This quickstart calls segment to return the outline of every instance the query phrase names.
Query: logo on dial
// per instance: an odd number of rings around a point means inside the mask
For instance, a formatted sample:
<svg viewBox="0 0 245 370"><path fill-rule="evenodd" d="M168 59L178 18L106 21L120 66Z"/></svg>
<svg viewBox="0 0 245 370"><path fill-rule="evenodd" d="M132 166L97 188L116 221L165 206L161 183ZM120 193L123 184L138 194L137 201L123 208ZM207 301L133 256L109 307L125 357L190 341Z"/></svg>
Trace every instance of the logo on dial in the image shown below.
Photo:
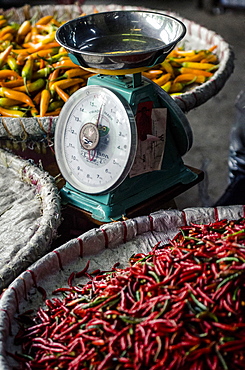
<svg viewBox="0 0 245 370"><path fill-rule="evenodd" d="M91 150L95 149L98 144L99 140L99 131L96 125L92 123L87 123L81 128L80 135L80 142L83 148L87 150Z"/></svg>

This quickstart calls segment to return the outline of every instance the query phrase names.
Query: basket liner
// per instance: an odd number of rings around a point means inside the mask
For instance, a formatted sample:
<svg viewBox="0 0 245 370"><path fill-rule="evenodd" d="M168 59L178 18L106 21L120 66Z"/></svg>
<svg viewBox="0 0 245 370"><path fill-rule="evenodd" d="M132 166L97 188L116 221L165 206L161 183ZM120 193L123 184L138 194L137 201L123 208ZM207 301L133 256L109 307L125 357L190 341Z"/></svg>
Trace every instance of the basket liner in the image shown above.
<svg viewBox="0 0 245 370"><path fill-rule="evenodd" d="M185 25L187 29L186 35L179 45L183 45L188 49L197 49L208 48L217 44L216 52L220 61L219 69L215 72L212 78L203 84L189 91L173 97L174 100L185 113L198 106L204 103L220 91L233 71L234 67L234 55L231 48L220 35L194 22L181 17L177 14L167 11L156 10L157 12L167 14L175 17L181 20ZM58 117L28 118L14 118L0 117L0 138L8 139L27 140L35 140L49 136L53 137L55 127ZM58 19L67 20L79 17L84 12L88 14L94 12L94 6L88 5L81 6L76 4L71 5L41 5L31 7L27 5L23 7L15 9L10 9L4 12L11 15L11 20L21 23L25 20L35 15L38 17L45 15L55 14ZM96 5L96 10L101 11L126 10L154 10L140 7L112 5Z"/></svg>
<svg viewBox="0 0 245 370"><path fill-rule="evenodd" d="M1 256L0 263L0 292L30 265L41 257L50 250L51 243L56 236L57 229L61 221L61 217L60 202L57 188L52 178L45 172L30 162L20 158L11 153L4 150L0 149L0 252Z"/></svg>
<svg viewBox="0 0 245 370"><path fill-rule="evenodd" d="M53 289L67 285L67 279L72 272L82 270L89 259L91 271L98 268L108 271L116 262L120 262L120 267L126 267L129 258L135 253L142 252L147 254L158 241L166 243L176 234L181 226L188 225L192 222L197 223L207 223L223 219L233 220L244 217L245 206L228 206L213 208L191 208L180 211L176 210L158 211L147 216L106 224L96 229L92 229L47 254L31 266L12 282L0 300L0 370L9 370L13 364L11 358L6 355L6 351L14 351L20 349L13 344L14 337L17 332L17 327L14 319L18 314L30 309L37 309L43 305L42 295L38 287L45 289L49 298L51 298Z"/></svg>

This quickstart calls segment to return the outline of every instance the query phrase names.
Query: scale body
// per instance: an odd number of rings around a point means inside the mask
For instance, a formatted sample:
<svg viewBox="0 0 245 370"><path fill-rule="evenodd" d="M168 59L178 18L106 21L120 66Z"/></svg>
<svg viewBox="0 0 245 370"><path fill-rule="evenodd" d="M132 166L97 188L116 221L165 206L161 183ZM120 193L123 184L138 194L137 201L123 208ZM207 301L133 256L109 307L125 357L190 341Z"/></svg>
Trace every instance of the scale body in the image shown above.
<svg viewBox="0 0 245 370"><path fill-rule="evenodd" d="M60 190L62 201L77 207L89 213L93 219L104 222L121 219L126 214L128 209L168 189L177 184L187 184L195 181L197 175L184 165L182 157L190 148L192 144L192 133L186 117L170 96L163 90L149 80L142 77L139 69L135 68L125 75L125 69L119 70L109 70L105 73L99 73L89 78L86 86L75 93L77 97L72 95L62 109L57 124L55 134L55 150L57 162L66 181L65 186ZM139 174L135 173L131 175L137 156L137 152L140 141L144 141L141 136L142 132L137 120L139 116L139 108L152 111L167 111L166 125L164 135L164 148L158 169ZM116 103L112 107L118 107L120 114L118 121L124 122L122 130L108 125L112 101ZM103 128L108 130L108 146L104 152L100 149L104 139L100 135L101 131L96 118L103 123ZM131 148L127 148L120 159L120 151L113 147L112 140L117 141L117 148L121 146L118 136L125 134L127 138L122 145L126 147L128 142ZM114 177L114 163L117 159L113 160L114 153L118 158L119 165L123 167ZM98 103L94 97L97 91L99 99L105 92L106 100L104 104ZM76 52L69 55L73 61L81 66L81 61ZM85 121L79 118L78 109L88 112ZM107 184L104 171L112 171L111 179ZM74 174L83 166L87 168L84 174ZM99 161L103 154L105 158L108 151L109 161ZM90 168L94 181L90 191ZM157 55L157 62L166 57ZM92 133L90 137L85 137L89 129ZM76 136L69 133L75 128ZM115 117L117 117L117 109L113 108ZM88 105L94 106L94 110L89 109ZM92 98L86 98L91 93ZM91 153L95 156L91 160ZM70 155L73 149L75 154ZM87 144L92 146L90 150ZM98 183L95 177L97 173Z"/></svg>

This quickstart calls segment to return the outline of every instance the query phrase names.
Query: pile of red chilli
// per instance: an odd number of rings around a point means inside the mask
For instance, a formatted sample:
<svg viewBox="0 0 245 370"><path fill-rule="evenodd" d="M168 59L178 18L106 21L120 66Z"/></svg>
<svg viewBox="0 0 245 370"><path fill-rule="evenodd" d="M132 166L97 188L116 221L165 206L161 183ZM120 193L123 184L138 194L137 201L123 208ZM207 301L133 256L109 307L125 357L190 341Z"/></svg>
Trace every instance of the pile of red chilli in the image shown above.
<svg viewBox="0 0 245 370"><path fill-rule="evenodd" d="M17 343L22 345L22 353L11 354L19 363L21 369L118 370L125 369L144 370L168 370L245 369L245 218L234 221L223 220L205 225L192 225L181 228L180 232L167 245L157 244L148 255L140 253L131 257L128 268L121 269L117 264L109 271L89 271L89 263L81 272L72 274L66 287L60 288L53 292L52 298L45 298L45 306L36 312L19 317L21 324L19 332L15 339ZM87 276L88 280L83 284L79 283L80 276Z"/></svg>

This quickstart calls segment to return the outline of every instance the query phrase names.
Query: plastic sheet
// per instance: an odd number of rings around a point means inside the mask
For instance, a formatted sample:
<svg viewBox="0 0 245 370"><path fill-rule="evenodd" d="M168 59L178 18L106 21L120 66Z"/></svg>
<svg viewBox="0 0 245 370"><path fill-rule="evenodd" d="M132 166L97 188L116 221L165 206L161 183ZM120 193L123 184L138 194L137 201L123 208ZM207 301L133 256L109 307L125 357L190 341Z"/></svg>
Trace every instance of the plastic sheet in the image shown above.
<svg viewBox="0 0 245 370"><path fill-rule="evenodd" d="M52 241L56 237L58 227L61 221L61 215L60 200L54 179L49 176L49 174L33 164L29 161L22 159L5 150L0 149L0 256L0 293L5 288L23 271L31 264L50 250Z"/></svg>
<svg viewBox="0 0 245 370"><path fill-rule="evenodd" d="M235 104L235 118L234 123L231 130L230 139L230 151L228 161L229 178L229 182L227 187L225 191L217 201L214 205L217 206L223 206L241 204L245 204L245 194L244 190L245 186L245 92L241 91L238 95Z"/></svg>
<svg viewBox="0 0 245 370"><path fill-rule="evenodd" d="M236 176L241 175L245 175L245 91L242 90L238 95L235 104L235 110L236 108L235 117L235 121L231 131L230 144L230 152L228 164L229 168L229 176L231 180Z"/></svg>

